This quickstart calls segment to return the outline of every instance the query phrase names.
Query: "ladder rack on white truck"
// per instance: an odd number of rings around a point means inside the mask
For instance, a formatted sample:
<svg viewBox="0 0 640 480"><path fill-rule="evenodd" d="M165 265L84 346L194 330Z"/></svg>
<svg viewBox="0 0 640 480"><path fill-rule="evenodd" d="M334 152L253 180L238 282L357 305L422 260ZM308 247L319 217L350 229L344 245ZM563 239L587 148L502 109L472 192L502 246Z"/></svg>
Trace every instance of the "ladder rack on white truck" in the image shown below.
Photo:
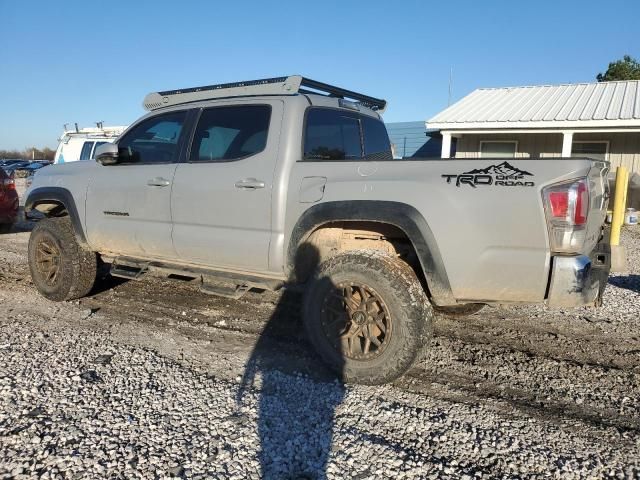
<svg viewBox="0 0 640 480"><path fill-rule="evenodd" d="M100 121L97 127L79 128L75 123L75 129L69 131L65 123L63 133L58 140L59 144L55 154L54 163L67 163L82 160L88 160L93 158L95 150L101 144L114 142L127 127L125 126L112 126L104 127Z"/></svg>

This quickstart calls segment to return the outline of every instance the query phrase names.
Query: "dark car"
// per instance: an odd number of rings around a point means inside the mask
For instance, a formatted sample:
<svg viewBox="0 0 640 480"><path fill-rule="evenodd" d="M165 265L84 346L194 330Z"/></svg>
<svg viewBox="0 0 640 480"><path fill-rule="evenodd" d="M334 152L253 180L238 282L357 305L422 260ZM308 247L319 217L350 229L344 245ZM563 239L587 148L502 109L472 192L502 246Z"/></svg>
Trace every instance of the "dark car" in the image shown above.
<svg viewBox="0 0 640 480"><path fill-rule="evenodd" d="M50 165L50 162L38 160L39 161L26 162L26 164L17 166L12 169L14 173L13 174L15 178L19 178L28 177L32 176L36 171L46 166Z"/></svg>
<svg viewBox="0 0 640 480"><path fill-rule="evenodd" d="M20 161L10 161L5 164L1 165L0 164L0 169L4 170L8 175L12 175L15 171L15 170L26 167L32 162L22 160Z"/></svg>
<svg viewBox="0 0 640 480"><path fill-rule="evenodd" d="M17 219L19 202L14 180L0 167L0 233L7 233L11 228Z"/></svg>
<svg viewBox="0 0 640 480"><path fill-rule="evenodd" d="M13 164L22 163L26 162L25 161L21 159L3 159L1 160L0 161L0 167L7 167Z"/></svg>

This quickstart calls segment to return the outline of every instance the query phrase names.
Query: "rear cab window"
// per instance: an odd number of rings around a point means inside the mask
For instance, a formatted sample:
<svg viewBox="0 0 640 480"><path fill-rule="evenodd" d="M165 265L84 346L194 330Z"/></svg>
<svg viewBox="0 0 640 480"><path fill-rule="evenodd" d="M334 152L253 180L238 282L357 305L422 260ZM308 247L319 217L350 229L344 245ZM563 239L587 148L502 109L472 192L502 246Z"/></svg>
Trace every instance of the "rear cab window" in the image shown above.
<svg viewBox="0 0 640 480"><path fill-rule="evenodd" d="M393 159L389 137L385 126L382 121L366 116L362 116L361 123L362 124L364 151L365 159L370 160L391 160Z"/></svg>
<svg viewBox="0 0 640 480"><path fill-rule="evenodd" d="M307 113L304 140L304 160L310 161L343 160L347 161L360 160L392 160L392 156L390 142L383 122L372 117L338 109L318 107L311 107Z"/></svg>

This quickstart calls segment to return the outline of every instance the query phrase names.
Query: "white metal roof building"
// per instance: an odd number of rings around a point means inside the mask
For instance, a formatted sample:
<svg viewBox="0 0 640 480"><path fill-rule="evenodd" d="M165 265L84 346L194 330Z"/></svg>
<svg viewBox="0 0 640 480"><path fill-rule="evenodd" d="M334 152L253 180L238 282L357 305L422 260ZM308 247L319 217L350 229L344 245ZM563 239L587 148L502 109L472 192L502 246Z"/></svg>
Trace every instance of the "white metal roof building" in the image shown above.
<svg viewBox="0 0 640 480"><path fill-rule="evenodd" d="M451 138L457 138L457 149L456 158L468 158L485 154L517 157L589 155L608 159L614 164L625 164L636 171L640 171L640 81L610 82L478 89L425 122L428 128L439 129L443 135L442 157L450 157Z"/></svg>

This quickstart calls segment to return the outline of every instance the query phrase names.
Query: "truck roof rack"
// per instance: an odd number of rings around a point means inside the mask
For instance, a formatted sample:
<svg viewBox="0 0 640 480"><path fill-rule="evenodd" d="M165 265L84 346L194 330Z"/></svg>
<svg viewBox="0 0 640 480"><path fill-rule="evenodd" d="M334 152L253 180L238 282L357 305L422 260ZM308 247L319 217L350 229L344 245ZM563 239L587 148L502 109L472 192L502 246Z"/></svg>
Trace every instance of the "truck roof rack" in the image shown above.
<svg viewBox="0 0 640 480"><path fill-rule="evenodd" d="M298 75L280 77L204 86L156 92L148 94L143 101L143 105L146 110L151 111L161 108L180 104L212 99L247 96L268 95L316 94L356 101L366 107L381 113L386 109L386 101L331 85L306 78Z"/></svg>

